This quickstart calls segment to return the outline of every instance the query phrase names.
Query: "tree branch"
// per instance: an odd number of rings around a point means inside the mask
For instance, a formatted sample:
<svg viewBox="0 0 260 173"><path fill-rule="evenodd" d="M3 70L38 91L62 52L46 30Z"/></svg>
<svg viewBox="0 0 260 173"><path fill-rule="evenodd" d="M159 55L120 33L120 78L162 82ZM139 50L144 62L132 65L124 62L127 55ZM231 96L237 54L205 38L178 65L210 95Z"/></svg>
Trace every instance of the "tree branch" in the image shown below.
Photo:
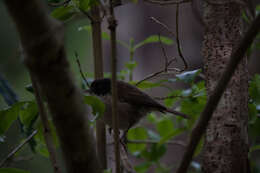
<svg viewBox="0 0 260 173"><path fill-rule="evenodd" d="M91 23L92 29L92 46L94 58L94 73L95 79L98 79L103 78L103 56L102 39L101 34L102 36L101 24L102 20L100 16L100 11L98 6L93 6L90 11L91 16L92 16L95 21L96 22L92 21ZM102 120L97 120L96 123L96 131L97 149L98 157L100 161L102 169L107 169L107 160L106 139L106 130L105 125Z"/></svg>
<svg viewBox="0 0 260 173"><path fill-rule="evenodd" d="M9 153L7 157L3 159L0 163L0 168L3 167L6 162L7 161L15 155L15 153L16 153L28 142L37 134L37 130L34 130L31 135L30 135L20 144Z"/></svg>
<svg viewBox="0 0 260 173"><path fill-rule="evenodd" d="M88 114L87 107L84 103L82 94L79 89L75 84L66 57L64 46L64 29L61 23L51 18L43 7L42 0L25 0L21 1L13 0L4 0L6 6L16 25L25 54L23 61L29 70L35 77L42 93L45 97L55 125L60 142L66 167L68 173L73 173L90 172L101 173L101 170L98 164L93 137L88 124Z"/></svg>
<svg viewBox="0 0 260 173"><path fill-rule="evenodd" d="M117 80L117 73L116 75L117 69L117 49L116 44L117 46L116 39L116 32L117 22L115 18L114 13L113 1L111 0L110 1L110 13L108 18L108 22L109 26L108 27L110 31L111 39L111 69L112 77L111 81L112 95L112 112L113 116L112 119L112 123L114 134L114 140L115 144L114 146L114 150L116 165L116 173L120 173L121 172L120 167L120 148L119 142L120 144L119 137L119 130L118 126L119 122L118 118L117 101L118 96L117 89L117 84L116 86Z"/></svg>
<svg viewBox="0 0 260 173"><path fill-rule="evenodd" d="M48 151L50 155L50 160L52 164L53 170L54 168L54 173L61 173L61 169L57 162L57 158L56 149L51 132L51 130L48 119L47 113L46 113L43 101L41 97L40 91L36 81L34 78L33 74L30 74L32 82L32 86L35 92L35 96L38 107L39 113L39 115L41 119L43 127L43 134L44 138Z"/></svg>
<svg viewBox="0 0 260 173"><path fill-rule="evenodd" d="M239 44L237 48L232 54L229 62L225 69L225 70L216 87L212 94L209 98L205 107L196 125L192 131L190 137L187 148L182 159L180 164L177 170L177 173L186 173L197 145L199 142L201 137L205 131L209 121L211 119L213 112L217 106L219 101L233 74L236 68L241 60L244 56L248 48L249 48L257 34L260 30L260 15L258 15L256 19L252 22L252 24Z"/></svg>

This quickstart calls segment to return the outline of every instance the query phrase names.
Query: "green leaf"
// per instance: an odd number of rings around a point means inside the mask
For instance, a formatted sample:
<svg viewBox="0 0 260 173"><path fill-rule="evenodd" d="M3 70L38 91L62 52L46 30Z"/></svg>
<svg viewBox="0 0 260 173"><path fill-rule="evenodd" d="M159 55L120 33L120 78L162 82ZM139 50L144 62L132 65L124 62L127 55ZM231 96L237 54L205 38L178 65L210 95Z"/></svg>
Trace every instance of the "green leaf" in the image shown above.
<svg viewBox="0 0 260 173"><path fill-rule="evenodd" d="M253 100L256 104L260 104L260 75L256 74L250 83L249 90L249 95L252 100L253 98Z"/></svg>
<svg viewBox="0 0 260 173"><path fill-rule="evenodd" d="M195 78L196 77L201 73L201 69L197 69L197 70L182 72L184 73L178 74L176 75L176 79L169 79L170 82L181 81L186 83L190 83L194 82Z"/></svg>
<svg viewBox="0 0 260 173"><path fill-rule="evenodd" d="M75 13L76 15L76 11L75 11L73 6L63 6L59 7L52 11L51 16L59 20L64 21L70 19Z"/></svg>
<svg viewBox="0 0 260 173"><path fill-rule="evenodd" d="M180 99L181 93L183 91L179 90L174 90L166 96L169 97L165 99L164 102L165 106L170 107L172 107L174 103L178 101Z"/></svg>
<svg viewBox="0 0 260 173"><path fill-rule="evenodd" d="M146 140L148 137L146 129L141 127L135 127L137 128L133 128L129 130L127 136L128 140ZM146 144L140 144L128 143L127 145L130 152L137 155L143 150L146 148Z"/></svg>
<svg viewBox="0 0 260 173"><path fill-rule="evenodd" d="M29 127L37 115L38 111L38 108L36 102L32 101L28 101L30 102L25 103L25 105L20 109L19 114L20 119L22 123L25 127Z"/></svg>
<svg viewBox="0 0 260 173"><path fill-rule="evenodd" d="M152 144L152 148L151 146L150 151L144 150L142 151L141 156L145 158L145 159L149 161L156 162L166 153L166 149L165 145L162 145Z"/></svg>
<svg viewBox="0 0 260 173"><path fill-rule="evenodd" d="M32 84L29 84L25 86L25 88L28 92L33 93L34 93L34 88L33 90Z"/></svg>
<svg viewBox="0 0 260 173"><path fill-rule="evenodd" d="M159 119L155 113L149 113L151 114L147 115L147 120L152 123L156 123L160 120Z"/></svg>
<svg viewBox="0 0 260 173"><path fill-rule="evenodd" d="M84 98L84 102L90 106L91 106L93 114L99 117L96 118L98 118L104 114L105 109L105 105L98 97L94 96L85 96Z"/></svg>
<svg viewBox="0 0 260 173"><path fill-rule="evenodd" d="M46 145L44 136L43 131L43 126L41 122L39 121L37 125L37 129L38 131L36 135L34 136L35 142L36 140L36 145L35 150L40 154L45 157L49 157L49 153ZM49 120L48 122L49 122L51 133L52 139L56 148L60 145L59 144L58 138L56 132L56 130L52 121Z"/></svg>
<svg viewBox="0 0 260 173"><path fill-rule="evenodd" d="M135 68L136 68L137 64L137 62L135 61L130 61L126 63L125 66L125 67L131 71Z"/></svg>
<svg viewBox="0 0 260 173"><path fill-rule="evenodd" d="M6 108L8 109L2 110L0 112L0 135L3 135L9 128L14 121L18 118L19 112L19 111L24 104L26 104L26 102L19 102L15 103L12 107Z"/></svg>
<svg viewBox="0 0 260 173"><path fill-rule="evenodd" d="M153 35L151 36L150 36L144 40L134 46L133 50L137 50L136 49L141 47L147 44L154 43L158 43L160 40L159 41L159 36L157 35ZM167 45L171 45L173 42L171 39L163 36L160 36L160 38L162 43Z"/></svg>
<svg viewBox="0 0 260 173"><path fill-rule="evenodd" d="M166 136L174 132L174 127L173 123L170 118L164 118L162 119L156 124L156 128L160 135L160 136L164 137L162 136Z"/></svg>
<svg viewBox="0 0 260 173"><path fill-rule="evenodd" d="M136 166L134 167L136 168L134 168L137 173L146 173L151 166L153 164L150 162L145 162L140 164Z"/></svg>
<svg viewBox="0 0 260 173"><path fill-rule="evenodd" d="M30 172L25 170L14 168L0 168L0 173L28 173Z"/></svg>
<svg viewBox="0 0 260 173"><path fill-rule="evenodd" d="M250 148L249 152L251 153L255 151L260 150L260 145L255 145L251 147Z"/></svg>
<svg viewBox="0 0 260 173"><path fill-rule="evenodd" d="M199 143L196 148L195 150L194 157L198 156L201 152L204 142L204 137L202 137L199 142Z"/></svg>
<svg viewBox="0 0 260 173"><path fill-rule="evenodd" d="M112 169L110 168L108 169L106 169L102 172L105 173L112 173Z"/></svg>
<svg viewBox="0 0 260 173"><path fill-rule="evenodd" d="M170 133L168 133L168 134L163 136L158 143L158 147L159 146L165 143L170 140L175 136L181 133L182 131L183 133L183 129L176 129Z"/></svg>

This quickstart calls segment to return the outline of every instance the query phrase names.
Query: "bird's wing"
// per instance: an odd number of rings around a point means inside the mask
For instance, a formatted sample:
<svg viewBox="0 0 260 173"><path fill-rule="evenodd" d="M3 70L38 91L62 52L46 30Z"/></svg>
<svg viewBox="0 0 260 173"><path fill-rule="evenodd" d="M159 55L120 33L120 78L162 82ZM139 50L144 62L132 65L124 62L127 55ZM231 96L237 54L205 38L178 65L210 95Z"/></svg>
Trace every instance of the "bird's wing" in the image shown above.
<svg viewBox="0 0 260 173"><path fill-rule="evenodd" d="M122 81L117 81L121 84L118 85L118 96L119 100L126 102L127 102L130 104L142 107L147 107L156 108L160 111L166 110L165 109L165 107L151 98L151 97L139 89L134 86L131 85Z"/></svg>

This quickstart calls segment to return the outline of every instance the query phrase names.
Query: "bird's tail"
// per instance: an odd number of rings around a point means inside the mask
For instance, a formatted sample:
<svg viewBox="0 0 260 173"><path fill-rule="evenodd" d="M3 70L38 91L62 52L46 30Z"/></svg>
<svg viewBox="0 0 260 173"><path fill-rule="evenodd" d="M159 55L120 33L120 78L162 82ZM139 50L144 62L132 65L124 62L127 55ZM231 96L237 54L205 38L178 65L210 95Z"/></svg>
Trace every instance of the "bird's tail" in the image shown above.
<svg viewBox="0 0 260 173"><path fill-rule="evenodd" d="M189 116L183 113L176 111L172 109L166 108L164 111L164 112L168 112L178 116L180 116L184 118L189 119Z"/></svg>

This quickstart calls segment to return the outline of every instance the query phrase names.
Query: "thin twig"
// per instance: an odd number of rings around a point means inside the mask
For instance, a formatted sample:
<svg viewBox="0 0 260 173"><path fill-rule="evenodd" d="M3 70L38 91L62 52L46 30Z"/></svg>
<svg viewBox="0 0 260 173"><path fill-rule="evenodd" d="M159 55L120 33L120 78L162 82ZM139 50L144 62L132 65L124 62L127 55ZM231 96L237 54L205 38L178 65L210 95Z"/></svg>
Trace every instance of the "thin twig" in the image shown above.
<svg viewBox="0 0 260 173"><path fill-rule="evenodd" d="M252 24L239 44L237 48L232 54L230 60L227 65L222 75L213 92L209 98L205 107L199 119L191 133L190 136L189 140L188 145L185 152L180 164L177 170L177 173L186 173L189 165L191 161L195 150L201 138L205 131L209 121L211 118L213 113L217 106L219 101L231 78L237 66L244 56L249 47L252 43L257 34L260 30L260 15L258 15L256 19L252 22Z"/></svg>
<svg viewBox="0 0 260 173"><path fill-rule="evenodd" d="M176 0L166 0L168 1L162 0L143 0L146 2L153 3L151 4L166 5L170 5L181 4L191 2L191 0L178 0L180 1Z"/></svg>
<svg viewBox="0 0 260 173"><path fill-rule="evenodd" d="M52 7L58 7L68 5L68 3L72 0L64 0L66 1L55 3L53 3L49 2L48 5Z"/></svg>
<svg viewBox="0 0 260 173"><path fill-rule="evenodd" d="M159 141L151 140L128 140L127 143L138 144L155 144L159 143ZM169 141L164 143L167 143L165 144L175 145L179 145L185 147L188 145L182 141Z"/></svg>
<svg viewBox="0 0 260 173"><path fill-rule="evenodd" d="M176 36L174 33L168 26L160 21L154 17L150 17L151 20L160 25L168 31L172 36L173 37L176 39L177 45L178 53L182 60L185 66L183 70L180 71L182 71L186 70L188 67L188 65L181 51L181 47L179 39L179 33L178 24L179 19L178 14L179 16L179 11L177 7L176 12ZM178 8L178 3L177 6Z"/></svg>
<svg viewBox="0 0 260 173"><path fill-rule="evenodd" d="M185 71L188 67L188 65L182 53L180 42L179 37L179 4L177 4L176 7L176 32L177 38L176 36L177 47L179 55L183 61L184 63L184 69L181 71Z"/></svg>
<svg viewBox="0 0 260 173"><path fill-rule="evenodd" d="M120 165L120 157L119 132L118 123L119 125L118 119L117 100L118 96L117 89L117 84L116 86L117 80L117 73L116 75L117 69L117 49L116 44L117 46L116 39L116 33L117 21L116 21L114 13L113 0L109 0L110 4L108 22L109 26L108 27L110 31L111 43L111 65L112 77L111 81L112 95L112 125L114 133L114 143L115 141L114 150L114 154L116 163L115 164L116 167L115 170L116 173L120 173L121 172Z"/></svg>
<svg viewBox="0 0 260 173"><path fill-rule="evenodd" d="M5 162L12 158L15 154L16 153L27 143L36 135L38 131L36 130L34 130L31 135L30 135L21 143L10 152L7 156L7 157L2 160L0 164L0 168L4 166Z"/></svg>
<svg viewBox="0 0 260 173"><path fill-rule="evenodd" d="M57 161L57 156L55 144L54 144L50 126L48 119L47 113L45 109L45 107L43 101L41 97L40 89L32 73L30 73L33 88L35 92L35 96L38 107L39 113L39 115L41 119L43 127L43 134L46 145L50 156L50 160L52 164L54 171L54 173L61 173L61 169Z"/></svg>
<svg viewBox="0 0 260 173"><path fill-rule="evenodd" d="M151 20L160 25L168 31L172 36L173 37L176 39L176 37L173 31L165 24L160 21L154 17L150 17L150 21Z"/></svg>
<svg viewBox="0 0 260 173"><path fill-rule="evenodd" d="M80 8L79 9L81 12L82 13L93 23L98 22L98 20L97 22L95 18L94 20L94 17L92 15Z"/></svg>
<svg viewBox="0 0 260 173"><path fill-rule="evenodd" d="M77 52L75 50L74 54L75 52L75 56L77 64L79 68L79 71L82 77L82 78L87 86L90 88L90 85L87 80L82 70L80 62L78 57L79 57Z"/></svg>

